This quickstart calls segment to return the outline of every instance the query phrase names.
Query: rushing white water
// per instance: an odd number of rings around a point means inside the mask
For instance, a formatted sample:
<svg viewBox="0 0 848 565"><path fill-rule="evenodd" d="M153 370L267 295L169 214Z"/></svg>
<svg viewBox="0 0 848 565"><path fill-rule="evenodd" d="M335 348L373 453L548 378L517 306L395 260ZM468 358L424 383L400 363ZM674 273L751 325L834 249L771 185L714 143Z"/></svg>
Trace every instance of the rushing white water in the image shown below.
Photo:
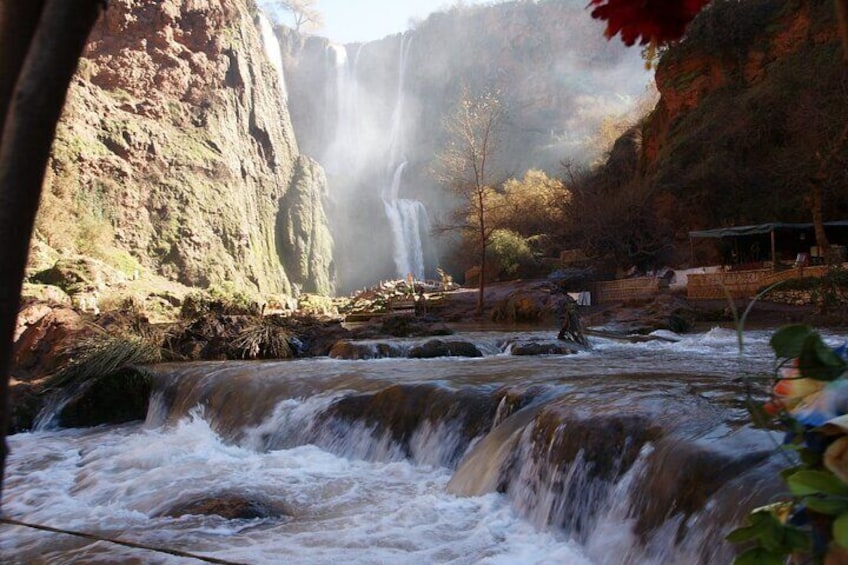
<svg viewBox="0 0 848 565"><path fill-rule="evenodd" d="M87 531L113 532L122 539L161 545L243 563L411 563L589 563L576 545L550 532L539 531L513 511L503 497L493 494L472 498L457 498L444 490L451 473L445 468L415 465L406 461L372 462L343 458L310 445L261 453L222 442L202 418L192 416L172 428L142 429L136 426L112 430L68 431L13 436L5 509L9 516L25 516L28 520L57 527ZM4 562L29 562L46 559L116 562L134 558L149 562L183 562L149 553L105 546L7 526L0 533L0 555ZM277 519L227 520L216 517L187 516L176 518L161 516L176 501L207 497L222 492L248 495L260 493L287 508L289 516Z"/></svg>
<svg viewBox="0 0 848 565"><path fill-rule="evenodd" d="M260 11L257 17L262 40L263 47L267 57L276 71L279 83L284 102L288 99L288 95L282 58L282 52L279 42L267 17Z"/></svg>
<svg viewBox="0 0 848 565"><path fill-rule="evenodd" d="M627 344L597 338L587 354L517 358L504 353L511 341L550 338L551 333L464 334L488 355L475 359L302 360L282 363L218 363L165 366L145 424L12 435L3 511L13 518L248 563L604 563L708 563L720 541L730 524L722 509L740 510L739 503L755 490L743 471L734 474L722 488L701 513L668 516L644 546L634 530L643 487L651 482L663 438L643 445L628 468L608 479L593 477L591 443L564 468L558 459L541 459L536 443L534 423L543 410L615 419L630 413L664 424L666 431L733 461L769 446L769 433L725 423L742 418L735 376L769 372L768 332L749 332L745 359L736 356L736 333L718 328L707 333L680 337L680 341ZM0 562L183 563L180 559L6 525L0 529ZM256 499L279 511L270 518L228 519L213 515L168 515L183 503L229 497ZM491 406L491 428L472 439L466 430L478 420L462 416L500 386L535 392L540 402L513 414L505 399ZM394 385L408 386L403 397L393 393L372 414L356 395L371 395ZM405 431L404 411L416 397L425 402L423 419ZM379 427L400 417L401 429ZM422 340L396 340L401 350ZM332 412L344 399L352 399L343 410Z"/></svg>
<svg viewBox="0 0 848 565"><path fill-rule="evenodd" d="M425 279L425 271L424 242L429 236L430 224L426 209L420 201L409 199L399 199L398 194L407 162L402 162L393 173L391 182L382 193L382 197L386 215L388 219L393 239L393 256L397 277L404 277L410 273L418 280Z"/></svg>

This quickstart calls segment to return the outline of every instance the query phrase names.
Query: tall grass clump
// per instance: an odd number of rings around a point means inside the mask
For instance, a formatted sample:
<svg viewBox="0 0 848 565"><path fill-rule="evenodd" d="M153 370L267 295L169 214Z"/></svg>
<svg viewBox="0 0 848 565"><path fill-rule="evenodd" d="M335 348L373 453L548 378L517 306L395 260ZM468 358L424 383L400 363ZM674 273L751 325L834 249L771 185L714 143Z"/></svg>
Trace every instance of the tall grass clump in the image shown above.
<svg viewBox="0 0 848 565"><path fill-rule="evenodd" d="M294 357L294 352L290 343L291 337L290 333L280 325L276 318L257 316L249 321L242 329L233 343L233 347L237 355L244 359L280 359Z"/></svg>
<svg viewBox="0 0 848 565"><path fill-rule="evenodd" d="M90 337L71 347L69 352L71 361L48 379L47 389L55 389L74 384L79 384L118 373L130 368L162 361L162 352L158 344L144 337L129 335L112 335L103 333Z"/></svg>

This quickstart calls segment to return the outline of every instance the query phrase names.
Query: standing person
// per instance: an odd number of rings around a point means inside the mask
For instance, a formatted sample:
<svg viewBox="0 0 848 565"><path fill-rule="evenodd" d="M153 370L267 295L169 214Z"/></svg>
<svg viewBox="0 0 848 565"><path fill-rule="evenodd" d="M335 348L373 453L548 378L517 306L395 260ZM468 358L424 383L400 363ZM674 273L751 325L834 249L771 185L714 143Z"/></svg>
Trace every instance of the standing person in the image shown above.
<svg viewBox="0 0 848 565"><path fill-rule="evenodd" d="M415 303L415 312L416 316L425 316L427 313L427 307L426 298L422 287L419 291L418 297Z"/></svg>

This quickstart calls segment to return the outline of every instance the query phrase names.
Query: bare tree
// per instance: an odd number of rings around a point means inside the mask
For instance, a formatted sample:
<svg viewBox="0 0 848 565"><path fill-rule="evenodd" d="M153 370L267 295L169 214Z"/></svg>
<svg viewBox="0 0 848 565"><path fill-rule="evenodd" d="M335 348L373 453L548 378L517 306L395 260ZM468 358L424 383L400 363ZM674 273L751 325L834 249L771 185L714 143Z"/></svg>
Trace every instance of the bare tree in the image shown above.
<svg viewBox="0 0 848 565"><path fill-rule="evenodd" d="M322 28L324 24L323 14L316 8L317 0L261 0L260 5L275 21L279 22L283 20L281 12L286 12L290 14L296 31L313 31Z"/></svg>
<svg viewBox="0 0 848 565"><path fill-rule="evenodd" d="M486 250L491 240L493 228L489 221L494 185L493 167L500 147L500 134L506 114L505 109L497 93L489 92L472 97L464 87L456 110L444 121L448 142L438 157L439 180L444 186L458 197L460 204L453 216L453 222L442 229L459 230L476 243L480 267L480 272L476 310L478 315L483 312L486 264Z"/></svg>
<svg viewBox="0 0 848 565"><path fill-rule="evenodd" d="M0 489L7 451L5 437L9 419L9 373L14 331L30 241L50 151L69 85L90 31L106 3L102 0L0 0L0 124L2 131L0 138L0 242L0 341L0 467Z"/></svg>

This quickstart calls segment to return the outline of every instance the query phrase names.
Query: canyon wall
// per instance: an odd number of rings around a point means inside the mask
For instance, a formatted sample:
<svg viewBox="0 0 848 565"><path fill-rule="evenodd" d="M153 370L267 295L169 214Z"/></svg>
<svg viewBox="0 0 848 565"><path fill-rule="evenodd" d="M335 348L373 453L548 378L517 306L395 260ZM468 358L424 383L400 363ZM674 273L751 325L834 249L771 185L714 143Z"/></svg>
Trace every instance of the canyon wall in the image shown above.
<svg viewBox="0 0 848 565"><path fill-rule="evenodd" d="M325 178L316 163L301 155L288 114L282 77L265 55L256 7L251 0L113 0L95 30L72 86L56 140L37 226L37 249L94 256L125 272L148 271L191 286L226 286L265 293L334 292L333 246L323 209Z"/></svg>

